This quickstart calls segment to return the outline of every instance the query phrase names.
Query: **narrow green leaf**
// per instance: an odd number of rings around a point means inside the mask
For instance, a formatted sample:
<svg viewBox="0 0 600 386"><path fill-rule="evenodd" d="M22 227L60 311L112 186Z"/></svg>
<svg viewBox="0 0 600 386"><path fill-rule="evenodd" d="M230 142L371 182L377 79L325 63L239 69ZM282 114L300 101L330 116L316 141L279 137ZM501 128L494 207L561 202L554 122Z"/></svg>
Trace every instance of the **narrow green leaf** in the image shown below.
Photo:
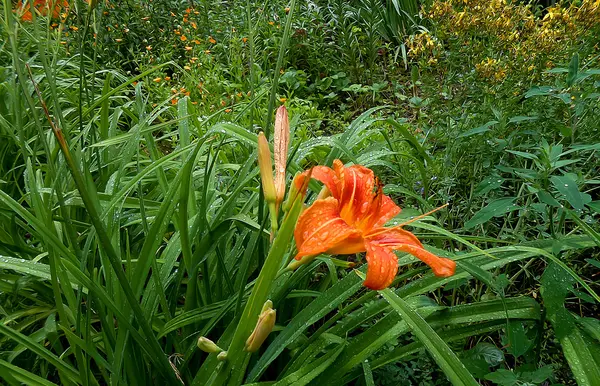
<svg viewBox="0 0 600 386"><path fill-rule="evenodd" d="M0 379L4 379L6 381L13 380L27 386L57 386L56 384L48 380L12 364L1 359L0 360Z"/></svg>
<svg viewBox="0 0 600 386"><path fill-rule="evenodd" d="M456 355L425 320L413 310L408 305L405 301L388 288L379 292L399 315L405 320L417 337L424 345L451 382L455 385L468 385L479 386L476 381ZM360 273L359 276L364 279L364 274Z"/></svg>
<svg viewBox="0 0 600 386"><path fill-rule="evenodd" d="M480 210L469 220L464 224L464 228L468 230L486 222L493 217L501 216L508 212L515 210L519 208L513 202L517 199L514 197L508 197L495 200L491 202L486 206Z"/></svg>

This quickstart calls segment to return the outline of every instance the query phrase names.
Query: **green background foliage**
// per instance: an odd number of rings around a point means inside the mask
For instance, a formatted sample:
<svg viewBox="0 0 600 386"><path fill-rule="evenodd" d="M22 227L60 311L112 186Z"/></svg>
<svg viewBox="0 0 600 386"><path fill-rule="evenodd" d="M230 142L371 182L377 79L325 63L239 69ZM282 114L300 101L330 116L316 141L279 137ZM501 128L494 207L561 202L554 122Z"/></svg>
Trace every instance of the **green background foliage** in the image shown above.
<svg viewBox="0 0 600 386"><path fill-rule="evenodd" d="M0 380L11 385L181 384L192 385L468 385L600 385L599 255L600 177L600 2L588 0L552 5L473 0L424 1L376 0L286 2L168 1L72 2L54 19L36 14L31 22L21 21L17 3L1 1L0 28ZM261 193L257 154L257 133L263 131L272 138L274 109L283 103L289 111L291 135L287 178L316 164L331 165L335 159L372 168L385 184L384 191L404 209L389 225L399 224L449 202L449 206L408 226L432 252L457 261L456 275L440 279L411 256L399 254L399 273L391 287L380 292L364 289L365 256L320 257L292 272L284 269L296 253L292 233L305 197L291 197L274 241L270 242L268 213ZM275 328L258 352L251 354L242 350L267 298L278 312ZM199 350L195 342L204 335L229 352L225 361ZM311 182L305 199L308 205L320 191L319 183Z"/></svg>

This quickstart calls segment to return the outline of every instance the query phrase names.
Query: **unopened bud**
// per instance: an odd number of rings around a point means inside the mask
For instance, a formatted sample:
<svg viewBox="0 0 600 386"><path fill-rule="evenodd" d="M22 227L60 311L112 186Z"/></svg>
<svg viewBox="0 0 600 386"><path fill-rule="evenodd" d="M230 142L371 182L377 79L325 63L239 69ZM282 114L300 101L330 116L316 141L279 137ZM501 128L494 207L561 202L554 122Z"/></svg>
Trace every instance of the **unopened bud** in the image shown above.
<svg viewBox="0 0 600 386"><path fill-rule="evenodd" d="M217 359L220 361L226 361L227 359L228 352L226 351L222 351L217 355Z"/></svg>
<svg viewBox="0 0 600 386"><path fill-rule="evenodd" d="M198 338L198 340L197 345L199 349L205 352L210 353L218 353L224 351L211 340L203 336L202 336Z"/></svg>
<svg viewBox="0 0 600 386"><path fill-rule="evenodd" d="M255 328L249 338L246 340L245 351L250 352L256 352L261 346L273 329L276 318L276 311L272 307L272 302L268 299L263 306L262 310Z"/></svg>
<svg viewBox="0 0 600 386"><path fill-rule="evenodd" d="M301 266L309 263L313 261L317 256L318 255L306 255L308 256L304 256L299 259L294 259L290 262L286 268L286 270L293 271L300 267Z"/></svg>
<svg viewBox="0 0 600 386"><path fill-rule="evenodd" d="M283 209L286 213L289 210L299 194L305 195L310 179L310 172L308 175L305 171L304 173L297 173L294 178L290 187L287 200L283 203Z"/></svg>
<svg viewBox="0 0 600 386"><path fill-rule="evenodd" d="M273 173L271 159L271 154L268 142L263 132L260 132L258 136L258 159L261 179L265 200L267 202L269 209L271 221L271 239L273 239L274 234L278 227L276 201L276 192L273 177Z"/></svg>
<svg viewBox="0 0 600 386"><path fill-rule="evenodd" d="M275 172L275 182L274 182L276 194L276 209L278 210L285 196L286 170L287 157L289 145L289 125L288 114L285 106L280 106L277 111L275 120L274 139L274 150Z"/></svg>
<svg viewBox="0 0 600 386"><path fill-rule="evenodd" d="M263 132L260 132L258 136L258 161L260 170L260 174L265 200L270 203L276 203L276 195L273 177L273 173L271 159L271 154L268 142Z"/></svg>

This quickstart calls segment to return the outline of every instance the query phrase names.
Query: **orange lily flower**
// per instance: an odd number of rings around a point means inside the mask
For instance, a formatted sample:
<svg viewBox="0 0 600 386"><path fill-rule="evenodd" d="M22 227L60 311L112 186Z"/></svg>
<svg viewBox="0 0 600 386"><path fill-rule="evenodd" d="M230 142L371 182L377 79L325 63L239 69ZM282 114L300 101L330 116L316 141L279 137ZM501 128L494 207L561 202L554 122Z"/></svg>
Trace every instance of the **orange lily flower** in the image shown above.
<svg viewBox="0 0 600 386"><path fill-rule="evenodd" d="M313 167L311 177L320 181L326 186L316 201L300 215L295 230L295 237L298 253L295 258L299 260L325 253L333 255L366 252L366 259L368 264L367 275L364 285L373 290L384 289L391 284L398 270L397 257L393 251L397 250L411 254L430 266L436 276L447 277L454 274L456 265L454 261L446 258L441 258L426 250L414 235L398 226L394 227L382 227L386 222L396 216L401 210L390 198L382 193L382 187L370 169L359 165L345 167L340 160L335 160L332 168L321 166Z"/></svg>

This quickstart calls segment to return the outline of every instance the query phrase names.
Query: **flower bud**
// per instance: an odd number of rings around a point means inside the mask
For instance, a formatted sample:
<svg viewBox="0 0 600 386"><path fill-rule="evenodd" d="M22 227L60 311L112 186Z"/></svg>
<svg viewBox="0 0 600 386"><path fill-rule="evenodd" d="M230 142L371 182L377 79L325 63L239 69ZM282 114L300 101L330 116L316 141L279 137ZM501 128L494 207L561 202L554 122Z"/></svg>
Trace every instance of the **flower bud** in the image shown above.
<svg viewBox="0 0 600 386"><path fill-rule="evenodd" d="M271 240L273 239L275 231L278 229L276 199L276 192L273 177L271 158L271 154L268 142L263 132L260 132L258 136L258 159L261 179L265 200L267 202L269 209L271 221Z"/></svg>
<svg viewBox="0 0 600 386"><path fill-rule="evenodd" d="M217 359L220 361L224 361L228 359L227 358L228 352L226 351L222 351L217 355Z"/></svg>
<svg viewBox="0 0 600 386"><path fill-rule="evenodd" d="M288 114L285 106L280 106L277 111L275 120L274 139L274 150L275 174L276 208L278 210L285 196L286 169L287 157L289 145L289 125Z"/></svg>
<svg viewBox="0 0 600 386"><path fill-rule="evenodd" d="M271 159L271 154L268 142L263 132L260 132L258 136L258 159L263 190L265 199L268 203L272 203L276 202L276 198Z"/></svg>
<svg viewBox="0 0 600 386"><path fill-rule="evenodd" d="M297 173L294 178L290 187L287 200L283 203L283 209L286 213L290 209L292 205L300 193L303 197L306 193L310 179L311 170L307 173Z"/></svg>
<svg viewBox="0 0 600 386"><path fill-rule="evenodd" d="M218 353L224 351L211 340L203 336L202 336L198 338L198 340L197 345L199 349L205 352L210 353Z"/></svg>
<svg viewBox="0 0 600 386"><path fill-rule="evenodd" d="M255 328L247 340L245 347L245 351L250 352L256 352L272 331L275 324L276 316L276 311L272 307L272 302L268 299L264 305Z"/></svg>

